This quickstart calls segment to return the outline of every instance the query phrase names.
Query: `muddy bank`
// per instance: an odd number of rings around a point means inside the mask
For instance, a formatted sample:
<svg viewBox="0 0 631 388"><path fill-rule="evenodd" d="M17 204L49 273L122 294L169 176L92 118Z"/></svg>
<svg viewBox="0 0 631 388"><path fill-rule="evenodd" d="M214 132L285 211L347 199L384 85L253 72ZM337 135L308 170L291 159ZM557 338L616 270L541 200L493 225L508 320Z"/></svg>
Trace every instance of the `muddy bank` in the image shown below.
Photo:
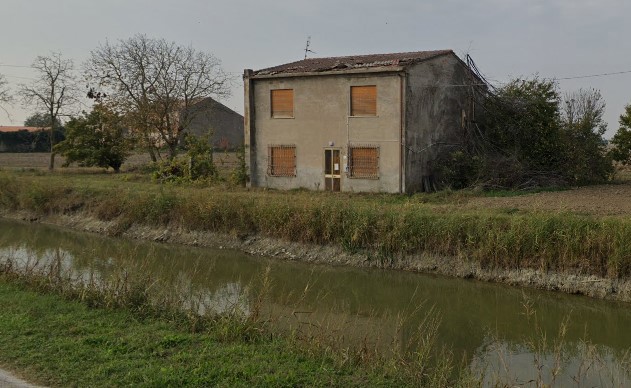
<svg viewBox="0 0 631 388"><path fill-rule="evenodd" d="M7 218L31 222L37 222L70 228L76 230L126 238L214 248L239 250L255 256L267 256L285 260L293 260L318 264L369 267L427 273L462 278L468 278L517 286L576 294L604 299L631 302L631 281L605 278L592 275L538 271L533 269L525 269L511 270L484 268L478 263L465 258L451 257L440 257L426 254L402 255L383 257L376 252L365 251L359 252L349 252L338 246L309 244L286 241L259 236L241 236L183 229L178 227L154 227L147 225L122 226L117 220L104 221L81 214L40 216L25 211L11 212L2 211L0 216Z"/></svg>

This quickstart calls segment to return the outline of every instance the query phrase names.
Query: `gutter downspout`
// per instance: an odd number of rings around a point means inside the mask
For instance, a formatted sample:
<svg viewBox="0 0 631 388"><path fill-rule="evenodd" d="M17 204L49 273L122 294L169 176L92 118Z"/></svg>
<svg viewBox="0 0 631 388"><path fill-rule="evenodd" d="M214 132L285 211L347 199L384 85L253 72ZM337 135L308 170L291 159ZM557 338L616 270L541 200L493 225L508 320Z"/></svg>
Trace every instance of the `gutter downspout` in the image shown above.
<svg viewBox="0 0 631 388"><path fill-rule="evenodd" d="M403 182L404 166L405 144L404 129L405 107L404 100L405 72L399 73L400 81L400 142L399 153L400 151L399 160L399 193L402 194L403 192Z"/></svg>
<svg viewBox="0 0 631 388"><path fill-rule="evenodd" d="M252 77L254 72L250 69L245 69L243 77L244 83L244 144L246 156L246 167L250 178L247 183L247 187L256 187L260 183L257 181L256 150L256 133L254 113L255 113L254 100L253 81Z"/></svg>

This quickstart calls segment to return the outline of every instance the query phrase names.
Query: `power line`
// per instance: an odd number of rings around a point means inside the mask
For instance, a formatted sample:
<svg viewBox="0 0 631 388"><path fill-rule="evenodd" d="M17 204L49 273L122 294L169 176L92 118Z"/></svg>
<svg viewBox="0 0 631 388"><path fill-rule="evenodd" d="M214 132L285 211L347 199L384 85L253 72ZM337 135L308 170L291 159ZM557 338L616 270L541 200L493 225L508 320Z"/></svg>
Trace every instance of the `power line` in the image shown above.
<svg viewBox="0 0 631 388"><path fill-rule="evenodd" d="M568 77L555 77L552 79L561 80L568 80L575 79L590 78L608 76L626 74L631 73L631 69L626 71L604 73L587 75L583 75Z"/></svg>
<svg viewBox="0 0 631 388"><path fill-rule="evenodd" d="M27 77L17 76L13 75L3 74L3 76L11 78L15 78L29 80L35 80L35 78Z"/></svg>
<svg viewBox="0 0 631 388"><path fill-rule="evenodd" d="M0 62L0 67L7 67L24 68L33 68L33 66L27 65L19 65L5 64L1 64Z"/></svg>

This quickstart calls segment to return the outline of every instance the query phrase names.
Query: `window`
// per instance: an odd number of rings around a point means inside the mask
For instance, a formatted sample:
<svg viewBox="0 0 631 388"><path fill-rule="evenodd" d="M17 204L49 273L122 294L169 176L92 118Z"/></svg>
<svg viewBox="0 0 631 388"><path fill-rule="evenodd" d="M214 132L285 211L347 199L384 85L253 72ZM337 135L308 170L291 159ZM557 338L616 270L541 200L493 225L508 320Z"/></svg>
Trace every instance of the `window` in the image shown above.
<svg viewBox="0 0 631 388"><path fill-rule="evenodd" d="M274 118L293 118L294 116L293 93L293 89L279 89L275 90L271 90L271 116Z"/></svg>
<svg viewBox="0 0 631 388"><path fill-rule="evenodd" d="M352 178L379 179L379 148L376 146L369 145L367 146L351 146L349 149L349 176Z"/></svg>
<svg viewBox="0 0 631 388"><path fill-rule="evenodd" d="M351 116L376 116L377 108L376 101L377 89L375 85L369 86L351 86Z"/></svg>
<svg viewBox="0 0 631 388"><path fill-rule="evenodd" d="M295 145L274 145L268 147L268 175L272 176L287 177L291 177L296 176L296 149Z"/></svg>

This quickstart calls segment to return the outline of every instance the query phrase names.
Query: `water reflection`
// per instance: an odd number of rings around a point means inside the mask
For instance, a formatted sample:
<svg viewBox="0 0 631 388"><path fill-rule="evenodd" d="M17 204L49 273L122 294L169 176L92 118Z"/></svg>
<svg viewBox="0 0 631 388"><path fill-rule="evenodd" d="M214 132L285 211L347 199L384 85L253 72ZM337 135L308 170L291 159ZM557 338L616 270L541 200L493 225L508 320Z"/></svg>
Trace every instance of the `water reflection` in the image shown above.
<svg viewBox="0 0 631 388"><path fill-rule="evenodd" d="M583 342L566 344L562 347L545 351L533 352L531 347L526 347L520 344L509 344L502 341L491 341L476 351L470 365L471 370L475 372L484 371L483 386L494 386L500 382L507 386L513 385L538 387L543 386L566 386L570 385L596 387L626 387L631 386L631 377L628 363L620 362L620 357L607 347L587 344Z"/></svg>
<svg viewBox="0 0 631 388"><path fill-rule="evenodd" d="M118 268L147 273L189 296L200 306L200 311L207 309L220 313L236 310L250 315L268 267L270 284L263 312L272 317L275 324L308 334L315 331L343 344L367 341L379 348L414 351L416 330L431 307L439 311L442 319L438 332L439 345L448 345L458 354L466 354L474 371L483 371L489 382L502 375L511 382L536 382L540 370L546 381L551 381L557 352L533 351L541 337L555 338L563 322L567 322L562 347L563 367L556 380L572 383L572 378L580 374L585 354L578 351L593 344L599 349L599 370L610 369L608 379L592 373L584 381L598 385L630 380L627 371L618 367L631 346L631 307L627 304L595 300L583 297L521 289L501 285L403 272L320 266L249 256L234 251L203 249L107 238L90 234L72 232L51 227L0 220L0 257L10 255L24 261L36 257L42 260L62 259L63 267L83 276L106 276ZM515 375L506 375L508 369Z"/></svg>

